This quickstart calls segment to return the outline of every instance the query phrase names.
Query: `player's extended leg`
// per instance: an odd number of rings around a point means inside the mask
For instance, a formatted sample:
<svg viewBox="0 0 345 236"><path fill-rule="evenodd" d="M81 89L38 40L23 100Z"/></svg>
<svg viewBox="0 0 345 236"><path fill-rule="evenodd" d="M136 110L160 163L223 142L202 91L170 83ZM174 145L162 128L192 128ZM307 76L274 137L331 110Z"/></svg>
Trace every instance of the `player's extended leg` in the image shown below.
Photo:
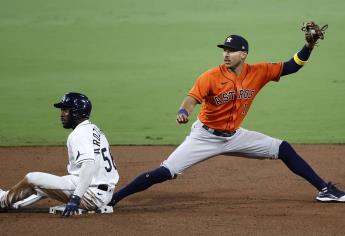
<svg viewBox="0 0 345 236"><path fill-rule="evenodd" d="M134 180L114 194L112 200L108 205L113 206L122 199L134 193L142 191L150 187L155 184L160 183L173 178L182 173L186 169L202 161L219 154L222 150L224 140L215 137L202 128L202 124L198 121L193 124L192 133L186 139L162 164L162 166L152 171L144 173L135 178ZM213 142L209 141L214 138Z"/></svg>
<svg viewBox="0 0 345 236"><path fill-rule="evenodd" d="M247 129L240 128L236 135L227 145L228 150L231 152L237 152L246 156L253 157L261 157L273 159L281 159L288 168L294 173L304 178L319 190L319 191L327 185L313 170L295 151L286 141L282 141L263 134L258 132L246 130Z"/></svg>
<svg viewBox="0 0 345 236"><path fill-rule="evenodd" d="M36 194L34 194L22 200L15 202L12 206L12 208L17 209L19 209L33 204L39 201L44 198L46 197Z"/></svg>
<svg viewBox="0 0 345 236"><path fill-rule="evenodd" d="M288 142L284 141L280 144L279 149L279 151L278 158L282 160L287 167L294 173L304 178L316 188L320 191L325 187L326 187L327 183L317 175L307 162L302 159L296 152Z"/></svg>
<svg viewBox="0 0 345 236"><path fill-rule="evenodd" d="M279 152L278 156L292 172L304 178L316 188L320 191L320 192L316 199L319 201L326 202L332 201L345 202L345 193L337 188L331 183L327 183L318 176L315 172L309 165L309 164L300 157L288 142L284 141L279 145Z"/></svg>
<svg viewBox="0 0 345 236"><path fill-rule="evenodd" d="M150 187L155 184L163 182L172 178L169 169L162 167L156 169L149 172L144 173L138 176L131 182L123 188L118 191L114 193L112 199L108 205L112 206L116 205L119 201L128 196L137 192L143 191L144 190Z"/></svg>
<svg viewBox="0 0 345 236"><path fill-rule="evenodd" d="M316 173L296 152L288 142L273 138L255 131L251 131L241 128L240 128L236 134L227 144L227 149L229 153L233 152L243 154L250 157L264 157L272 159L279 159L294 173L304 178L316 188L320 191L319 195L317 196L317 200L326 202L327 201L334 201L345 202L345 193L336 188L335 186L330 183L326 183L323 179L319 177Z"/></svg>
<svg viewBox="0 0 345 236"><path fill-rule="evenodd" d="M17 202L25 199L29 197L34 194L38 194L44 197L46 196L57 200L65 203L68 202L71 190L74 190L75 188L72 182L67 180L66 178L53 175L45 173L37 172L33 172L27 174L21 181L14 186L8 191L1 191L0 196L1 208L10 208L13 204Z"/></svg>

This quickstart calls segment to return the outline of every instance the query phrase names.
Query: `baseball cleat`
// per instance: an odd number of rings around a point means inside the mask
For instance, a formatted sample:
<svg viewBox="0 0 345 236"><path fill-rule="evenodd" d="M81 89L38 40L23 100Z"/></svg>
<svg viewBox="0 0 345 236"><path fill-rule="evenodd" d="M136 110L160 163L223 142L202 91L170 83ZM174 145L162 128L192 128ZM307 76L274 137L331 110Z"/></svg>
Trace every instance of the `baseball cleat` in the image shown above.
<svg viewBox="0 0 345 236"><path fill-rule="evenodd" d="M321 190L316 198L318 201L323 202L345 202L345 192L342 191L338 189L335 185L330 182L329 182L326 187Z"/></svg>

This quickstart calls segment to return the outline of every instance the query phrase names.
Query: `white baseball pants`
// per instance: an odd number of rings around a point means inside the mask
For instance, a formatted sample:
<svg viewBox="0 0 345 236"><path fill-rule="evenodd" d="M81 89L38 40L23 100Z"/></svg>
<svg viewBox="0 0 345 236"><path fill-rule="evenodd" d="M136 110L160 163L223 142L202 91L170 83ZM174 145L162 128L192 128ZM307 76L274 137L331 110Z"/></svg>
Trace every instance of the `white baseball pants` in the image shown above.
<svg viewBox="0 0 345 236"><path fill-rule="evenodd" d="M261 159L267 158L274 159L278 158L279 147L283 140L276 139L258 132L247 130L243 128L239 128L233 136L227 137L216 136L203 128L203 123L197 120L192 125L190 134L186 138L182 144L178 146L175 150L161 165L169 169L173 178L175 177L183 172L188 168L200 162L221 154L226 155L233 155Z"/></svg>
<svg viewBox="0 0 345 236"><path fill-rule="evenodd" d="M43 198L48 197L64 203L68 202L71 195L73 194L78 182L78 176L71 175L63 176L62 177L46 173L38 172L27 173L24 179L11 189L7 193L5 197L6 205L9 207L19 201L23 201L23 206L25 206L25 199L29 199L27 201L30 205ZM112 197L114 191L114 187L109 186L108 190L104 191L95 186L90 186L82 197L80 207L87 210L95 210L109 203ZM38 196L32 199L32 194L36 194Z"/></svg>

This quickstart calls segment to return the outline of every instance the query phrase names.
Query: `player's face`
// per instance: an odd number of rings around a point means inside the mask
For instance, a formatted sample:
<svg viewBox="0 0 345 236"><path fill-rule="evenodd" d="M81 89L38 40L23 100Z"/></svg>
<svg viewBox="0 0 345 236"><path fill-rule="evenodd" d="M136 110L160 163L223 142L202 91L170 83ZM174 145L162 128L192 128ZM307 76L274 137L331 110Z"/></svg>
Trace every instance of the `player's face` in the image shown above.
<svg viewBox="0 0 345 236"><path fill-rule="evenodd" d="M61 112L60 119L62 124L64 128L69 129L69 128L73 128L73 118L71 114L71 109L69 108L61 108Z"/></svg>
<svg viewBox="0 0 345 236"><path fill-rule="evenodd" d="M228 68L234 71L242 64L243 64L246 57L246 52L240 51L235 50L230 48L224 48L223 56L224 60L224 62Z"/></svg>

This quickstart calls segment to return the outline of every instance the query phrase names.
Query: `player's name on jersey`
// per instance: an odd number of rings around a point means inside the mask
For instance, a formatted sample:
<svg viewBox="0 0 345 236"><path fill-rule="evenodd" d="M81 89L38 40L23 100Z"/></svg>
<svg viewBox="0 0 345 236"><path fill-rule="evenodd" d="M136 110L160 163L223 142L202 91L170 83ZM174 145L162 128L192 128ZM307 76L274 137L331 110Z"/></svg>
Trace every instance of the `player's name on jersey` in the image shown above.
<svg viewBox="0 0 345 236"><path fill-rule="evenodd" d="M101 135L101 131L95 127L93 129L93 141L94 149L94 153L99 154L100 154L100 150L101 142L100 144Z"/></svg>
<svg viewBox="0 0 345 236"><path fill-rule="evenodd" d="M218 96L214 96L213 98L217 105L220 105L227 102L232 101L236 99L236 91L235 90L232 90L225 92ZM255 90L245 89L241 89L237 94L238 94L237 99L251 99L255 93Z"/></svg>

